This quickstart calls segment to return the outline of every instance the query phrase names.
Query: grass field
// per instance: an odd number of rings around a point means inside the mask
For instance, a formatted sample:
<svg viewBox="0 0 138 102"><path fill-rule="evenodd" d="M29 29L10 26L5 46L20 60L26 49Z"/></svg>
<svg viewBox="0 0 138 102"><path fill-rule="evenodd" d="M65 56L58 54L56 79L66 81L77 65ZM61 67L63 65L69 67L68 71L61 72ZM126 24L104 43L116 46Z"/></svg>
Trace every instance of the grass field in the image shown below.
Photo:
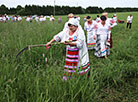
<svg viewBox="0 0 138 102"><path fill-rule="evenodd" d="M86 80L85 77L80 77L73 79L69 80L65 82L62 79L64 67L65 57L65 46L61 44L53 46L47 51L45 47L37 48L33 48L29 51L25 51L20 57L21 58L16 59L16 54L22 49L28 45L39 44L43 44L48 42L52 37L63 29L64 24L67 20L66 16L62 16L62 22L60 24L56 21L52 23L47 20L46 22L40 23L35 22L29 23L25 21L20 22L16 22L0 23L0 102L138 102L138 12L132 12L133 18L132 29L126 29L126 22L123 24L119 24L112 29L113 37L113 49L111 49L111 55L106 59L100 59L95 57L93 51L89 51L90 62L91 70L91 76L89 80ZM129 13L117 13L118 18L125 21ZM84 26L83 18L85 15L81 15L81 25ZM96 18L96 14L92 14L92 18ZM114 14L109 14L110 18ZM45 62L45 58L47 58L47 62ZM42 55L45 54L45 57Z"/></svg>

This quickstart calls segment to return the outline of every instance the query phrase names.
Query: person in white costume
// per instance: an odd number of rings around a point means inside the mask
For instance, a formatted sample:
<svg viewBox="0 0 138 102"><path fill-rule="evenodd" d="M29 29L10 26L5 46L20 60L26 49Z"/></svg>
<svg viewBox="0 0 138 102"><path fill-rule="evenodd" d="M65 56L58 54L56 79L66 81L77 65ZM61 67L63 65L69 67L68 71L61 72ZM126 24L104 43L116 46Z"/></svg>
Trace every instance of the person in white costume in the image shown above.
<svg viewBox="0 0 138 102"><path fill-rule="evenodd" d="M49 20L51 21L55 21L55 17L54 19L53 15L51 15Z"/></svg>
<svg viewBox="0 0 138 102"><path fill-rule="evenodd" d="M68 14L68 20L74 17L74 15L75 14L72 13ZM68 29L68 22L66 22L63 29L64 30Z"/></svg>
<svg viewBox="0 0 138 102"><path fill-rule="evenodd" d="M110 25L111 27L112 28L116 26L117 24L112 18L108 18L108 14L109 13L105 12L101 14L106 17L106 24ZM111 31L110 36L110 48L114 47L113 46L112 33Z"/></svg>
<svg viewBox="0 0 138 102"><path fill-rule="evenodd" d="M28 16L26 19L27 22L30 22L31 18Z"/></svg>
<svg viewBox="0 0 138 102"><path fill-rule="evenodd" d="M97 16L96 21L98 24L101 20L98 14Z"/></svg>
<svg viewBox="0 0 138 102"><path fill-rule="evenodd" d="M126 25L127 29L129 26L129 29L131 29L133 16L132 15L131 13L127 18L127 27Z"/></svg>
<svg viewBox="0 0 138 102"><path fill-rule="evenodd" d="M108 14L109 13L105 12L101 14L107 18L106 23L112 26L111 27L111 28L115 27L117 24L114 19L110 18L108 18Z"/></svg>
<svg viewBox="0 0 138 102"><path fill-rule="evenodd" d="M108 45L107 47L107 42L111 41L110 40L111 26L110 25L106 23L106 17L105 16L101 16L101 22L97 23L94 28L93 32L94 36L94 39L96 39L96 43L95 54L97 57L102 57L107 58L107 55L111 54L110 53L110 49Z"/></svg>
<svg viewBox="0 0 138 102"><path fill-rule="evenodd" d="M22 20L21 16L18 16L17 20L19 21L23 21Z"/></svg>
<svg viewBox="0 0 138 102"><path fill-rule="evenodd" d="M93 39L93 31L95 23L91 18L92 17L88 16L86 18L87 22L84 23L84 30L88 31L87 32L87 42L88 50L95 49L96 44L96 40Z"/></svg>
<svg viewBox="0 0 138 102"><path fill-rule="evenodd" d="M6 23L6 16L4 14L2 18L4 23L5 21Z"/></svg>
<svg viewBox="0 0 138 102"><path fill-rule="evenodd" d="M113 15L113 19L117 24L117 19L118 19L116 14Z"/></svg>
<svg viewBox="0 0 138 102"><path fill-rule="evenodd" d="M36 23L37 22L39 21L39 17L37 15L35 18Z"/></svg>
<svg viewBox="0 0 138 102"><path fill-rule="evenodd" d="M79 23L77 19L73 18L71 18L68 22L68 24L69 28L65 30L61 31L61 32L54 36L52 40L46 44L46 47L48 47L52 44L51 43L55 41L60 42L64 42L64 43L66 46L66 60L65 64L64 68L65 67L64 71L65 71L63 78L63 80L67 80L68 76L70 77L75 74L76 76L76 74L83 75L87 73L88 73L88 77L90 74L90 72L89 59L87 45L86 46L84 31L78 27L79 25Z"/></svg>
<svg viewBox="0 0 138 102"><path fill-rule="evenodd" d="M44 18L43 14L42 16L41 14L39 21L41 22L45 21Z"/></svg>
<svg viewBox="0 0 138 102"><path fill-rule="evenodd" d="M14 20L16 23L17 19L17 16L14 16Z"/></svg>
<svg viewBox="0 0 138 102"><path fill-rule="evenodd" d="M72 18L76 19L77 21L78 19L78 23L80 21L79 20L76 16L75 17L73 13L69 13L71 14L68 14L68 19L70 20ZM64 26L63 30L65 30L69 29L68 22L69 21L67 21ZM83 30L81 25L79 24L78 27L78 28Z"/></svg>

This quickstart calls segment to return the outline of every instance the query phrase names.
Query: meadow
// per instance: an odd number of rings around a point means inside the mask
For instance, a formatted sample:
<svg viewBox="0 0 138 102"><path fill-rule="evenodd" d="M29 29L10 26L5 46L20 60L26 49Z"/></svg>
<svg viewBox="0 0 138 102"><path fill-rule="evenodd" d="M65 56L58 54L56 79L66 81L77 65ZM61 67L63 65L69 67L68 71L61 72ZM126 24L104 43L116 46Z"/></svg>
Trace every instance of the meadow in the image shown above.
<svg viewBox="0 0 138 102"><path fill-rule="evenodd" d="M65 57L65 45L61 44L52 46L49 50L46 50L45 47L41 47L33 48L29 51L25 51L20 57L16 59L16 54L22 49L28 45L39 44L44 44L48 42L52 37L63 29L64 24L67 20L67 16L62 16L62 23L58 23L57 19L58 15L55 22L50 22L47 20L44 22L34 22L29 23L24 20L21 22L14 22L10 21L6 23L0 23L0 102L138 102L138 12L132 12L133 18L132 29L126 29L126 22L127 16L131 13L127 13L116 13L119 19L125 20L125 24L119 24L112 29L113 39L113 47L111 50L111 55L106 59L98 58L94 56L94 51L89 51L90 64L91 70L91 75L88 81L84 75L84 77L78 76L74 78L67 81L63 81L62 78L64 69ZM80 24L84 27L83 17L87 15L79 15L81 18ZM97 14L90 14L91 17L95 19ZM113 13L108 16L112 17ZM46 63L45 58L48 58Z"/></svg>

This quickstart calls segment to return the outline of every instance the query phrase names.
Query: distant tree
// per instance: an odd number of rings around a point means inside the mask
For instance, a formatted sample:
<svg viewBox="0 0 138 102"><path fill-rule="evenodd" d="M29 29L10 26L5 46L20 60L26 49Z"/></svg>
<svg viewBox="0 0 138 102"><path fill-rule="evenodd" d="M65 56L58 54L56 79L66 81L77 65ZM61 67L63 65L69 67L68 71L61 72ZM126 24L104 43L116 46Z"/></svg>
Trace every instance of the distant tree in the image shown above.
<svg viewBox="0 0 138 102"><path fill-rule="evenodd" d="M105 12L104 11L100 6L99 11L99 13Z"/></svg>
<svg viewBox="0 0 138 102"><path fill-rule="evenodd" d="M0 14L9 14L9 11L7 7L3 4L0 6Z"/></svg>
<svg viewBox="0 0 138 102"><path fill-rule="evenodd" d="M19 5L16 7L16 11L19 11L24 8L20 5Z"/></svg>
<svg viewBox="0 0 138 102"><path fill-rule="evenodd" d="M103 10L110 13L111 12L116 12L116 9L114 8L106 8Z"/></svg>
<svg viewBox="0 0 138 102"><path fill-rule="evenodd" d="M14 15L17 13L16 8L10 8L9 13L9 14Z"/></svg>
<svg viewBox="0 0 138 102"><path fill-rule="evenodd" d="M94 7L89 6L89 7L86 8L86 13L99 13L103 12L103 9L102 8Z"/></svg>
<svg viewBox="0 0 138 102"><path fill-rule="evenodd" d="M25 15L25 9L20 9L22 10L17 11L16 15L21 15L21 16Z"/></svg>
<svg viewBox="0 0 138 102"><path fill-rule="evenodd" d="M8 9L3 3L0 7L0 14L11 14L16 15L14 14L21 15L53 15L54 13L54 8L55 7L51 6L48 5L46 6L42 5L44 6L32 5L33 6L29 5L25 5L24 9L21 5L19 5L15 8L12 8ZM101 8L97 7L92 7L90 6L86 8L87 9L80 7L82 6L77 7L61 6L57 6L56 4L55 9L55 14L58 15L66 15L70 13L79 14L83 14L87 13L89 14L98 13L102 13L103 11L112 12L127 12L138 11L138 8L123 8L119 7L115 8L109 8L109 7L104 9L104 10L100 7Z"/></svg>
<svg viewBox="0 0 138 102"><path fill-rule="evenodd" d="M64 14L68 14L73 12L72 11L70 7L68 6L62 6L62 8L64 12Z"/></svg>

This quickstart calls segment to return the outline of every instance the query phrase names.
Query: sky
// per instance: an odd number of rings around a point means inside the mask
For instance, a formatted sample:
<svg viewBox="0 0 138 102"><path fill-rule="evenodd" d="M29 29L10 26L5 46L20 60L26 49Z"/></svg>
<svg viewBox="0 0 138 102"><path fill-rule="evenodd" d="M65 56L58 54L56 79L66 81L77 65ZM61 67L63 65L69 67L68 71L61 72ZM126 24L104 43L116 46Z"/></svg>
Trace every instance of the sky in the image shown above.
<svg viewBox="0 0 138 102"><path fill-rule="evenodd" d="M120 7L138 7L138 0L4 0L0 0L0 5L4 4L5 6L9 8L12 7L17 7L17 5L21 5L23 7L26 5L41 5L39 6L46 5L44 6L49 5L55 6L54 5L54 1L55 1L55 5L62 6L76 6L74 7L80 6L84 8L86 8L90 6L96 6L104 8L109 7L115 7L113 8Z"/></svg>

